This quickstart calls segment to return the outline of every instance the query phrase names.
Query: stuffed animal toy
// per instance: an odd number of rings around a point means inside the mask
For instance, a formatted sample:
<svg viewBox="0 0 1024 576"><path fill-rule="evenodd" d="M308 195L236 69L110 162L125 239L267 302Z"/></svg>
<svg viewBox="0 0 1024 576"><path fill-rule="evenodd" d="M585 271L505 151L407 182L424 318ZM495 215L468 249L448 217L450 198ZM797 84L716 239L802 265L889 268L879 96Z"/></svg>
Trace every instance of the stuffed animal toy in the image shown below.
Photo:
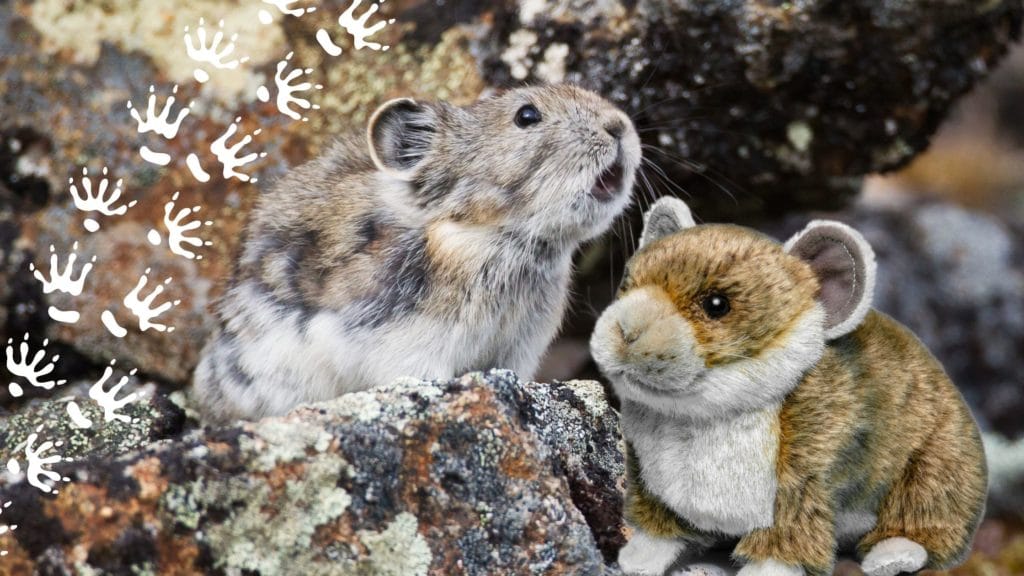
<svg viewBox="0 0 1024 576"><path fill-rule="evenodd" d="M956 566L967 556L986 500L987 472L979 430L965 402L937 361L909 330L871 307L876 268L872 249L857 231L836 221L815 221L783 245L753 230L731 225L695 225L685 202L664 197L646 215L640 250L629 262L617 300L599 318L591 343L593 355L620 398L628 467L625 515L634 532L618 559L627 574L659 575L689 561L707 547L738 539L732 557L743 564L740 576L831 574L838 546L855 546L866 575L883 576Z"/></svg>

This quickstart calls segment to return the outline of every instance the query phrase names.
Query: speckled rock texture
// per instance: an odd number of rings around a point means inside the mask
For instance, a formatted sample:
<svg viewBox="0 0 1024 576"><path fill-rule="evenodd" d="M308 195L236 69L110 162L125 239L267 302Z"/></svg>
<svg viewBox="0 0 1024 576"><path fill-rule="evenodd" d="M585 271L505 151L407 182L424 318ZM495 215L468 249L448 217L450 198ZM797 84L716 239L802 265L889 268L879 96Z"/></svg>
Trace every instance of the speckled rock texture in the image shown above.
<svg viewBox="0 0 1024 576"><path fill-rule="evenodd" d="M621 546L620 492L623 469L616 418L597 383L536 384L519 382L511 372L492 372L444 382L406 382L302 408L287 416L210 431L195 431L174 442L159 442L127 455L65 466L62 471L73 480L50 498L22 484L4 486L0 494L19 503L5 513L4 521L19 524L0 574L235 574L284 575L349 574L393 576L472 574L602 574L605 552Z"/></svg>
<svg viewBox="0 0 1024 576"><path fill-rule="evenodd" d="M103 408L88 399L87 391L91 382L67 386L72 390L79 390L78 394L62 393L59 398L34 402L12 415L0 418L0 464L17 455L21 444L35 431L44 439L60 439L63 443L60 453L65 457L75 460L108 457L140 448L152 442L173 437L182 432L186 420L184 411L150 385L139 387L133 381L131 389L144 397L119 410L118 414L129 420L105 423ZM67 403L72 400L80 407L82 415L95 424L89 428L78 428L67 415Z"/></svg>
<svg viewBox="0 0 1024 576"><path fill-rule="evenodd" d="M13 0L0 4L0 295L0 337L29 331L71 344L86 359L101 365L114 356L169 384L185 384L209 329L209 305L222 291L248 210L261 190L293 165L312 157L337 133L362 127L377 104L399 95L469 104L486 88L544 81L573 81L603 93L632 114L648 146L642 193L688 193L698 214L742 219L810 207L835 208L847 202L864 173L898 167L920 150L954 101L993 66L1020 30L1022 0L993 0L965 3L940 0L842 1L518 0L387 1L379 14L397 21L374 38L392 47L389 51L356 50L346 38L341 57L329 57L313 39L319 26L337 31L337 16L349 6L346 0L323 0L316 11L297 19L276 13L270 25L258 25L256 13L263 3L222 0L187 2L127 0ZM71 305L69 297L42 294L26 267L47 260L49 244L65 250L81 239L81 255L101 259L75 305L83 319L75 325L50 323L45 312L49 304ZM208 145L238 116L243 132L263 128L252 149L269 155L252 166L259 184L224 180L216 169L211 182L200 185L184 166L188 151L216 167ZM104 166L125 182L126 197L139 202L123 217L102 219L102 230L86 236L68 193L68 178L88 166L95 174ZM205 86L194 82L180 31L202 17L240 33L237 52L251 58L236 70L219 70ZM213 242L201 261L185 260L145 241L148 229L160 226L164 203L179 190L181 206L199 205L214 223L203 236ZM292 121L255 97L255 87L273 77L275 63L291 51L296 65L313 69L311 80L324 84L308 123ZM177 332L140 331L125 314L120 301L147 267L155 278L174 277L165 297L183 302L164 317ZM197 102L173 142L137 132L125 104L130 99L140 107L154 84L163 96L177 83L179 102ZM608 283L606 269L619 267L629 247L599 245L577 284L579 294ZM173 155L167 168L142 162L137 151L143 143ZM99 315L108 308L129 330L128 338L115 338L100 325ZM587 333L593 320L581 313L569 326ZM597 292L592 306L599 310L609 299ZM639 226L637 211L627 226Z"/></svg>

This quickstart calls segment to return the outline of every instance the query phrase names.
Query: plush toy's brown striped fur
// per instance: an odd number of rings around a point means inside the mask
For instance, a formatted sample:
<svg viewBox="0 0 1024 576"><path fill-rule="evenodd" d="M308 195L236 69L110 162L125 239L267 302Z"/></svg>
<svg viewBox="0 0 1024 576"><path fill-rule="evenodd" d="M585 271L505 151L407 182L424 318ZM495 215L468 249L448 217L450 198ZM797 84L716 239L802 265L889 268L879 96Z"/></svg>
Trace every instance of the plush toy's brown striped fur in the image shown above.
<svg viewBox="0 0 1024 576"><path fill-rule="evenodd" d="M939 569L958 563L969 551L971 540L984 508L987 476L978 429L962 398L941 367L914 335L886 315L873 310L855 331L830 343L824 356L786 400L779 415L780 447L777 465L778 486L773 527L754 531L741 539L735 551L736 557L752 561L771 559L803 567L811 574L829 574L833 566L836 544L834 533L835 514L846 509L876 512L879 522L857 545L861 554L888 537L905 537L922 545L929 552L928 568ZM713 535L700 533L645 490L634 455L630 453L626 518L654 536L686 539L702 547L715 540Z"/></svg>

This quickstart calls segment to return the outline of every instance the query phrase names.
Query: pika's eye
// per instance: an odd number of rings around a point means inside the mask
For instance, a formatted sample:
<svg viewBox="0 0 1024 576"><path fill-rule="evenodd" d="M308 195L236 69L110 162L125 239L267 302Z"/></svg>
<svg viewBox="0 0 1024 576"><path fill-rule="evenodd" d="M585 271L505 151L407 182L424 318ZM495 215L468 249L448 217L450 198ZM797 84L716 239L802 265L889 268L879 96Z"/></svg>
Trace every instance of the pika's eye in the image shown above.
<svg viewBox="0 0 1024 576"><path fill-rule="evenodd" d="M515 124L520 128L524 129L542 121L542 116L539 110L531 104L527 104L520 108L515 115Z"/></svg>
<svg viewBox="0 0 1024 576"><path fill-rule="evenodd" d="M709 318L714 319L719 319L729 313L731 309L729 301L727 297L721 294L716 294L707 295L702 302L702 308Z"/></svg>

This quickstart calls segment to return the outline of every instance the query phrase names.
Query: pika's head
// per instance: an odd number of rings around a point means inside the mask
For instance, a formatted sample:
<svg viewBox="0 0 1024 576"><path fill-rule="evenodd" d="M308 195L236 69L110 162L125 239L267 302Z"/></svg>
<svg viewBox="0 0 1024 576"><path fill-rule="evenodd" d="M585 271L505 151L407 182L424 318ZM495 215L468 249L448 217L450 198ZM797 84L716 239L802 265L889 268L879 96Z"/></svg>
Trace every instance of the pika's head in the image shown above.
<svg viewBox="0 0 1024 576"><path fill-rule="evenodd" d="M593 356L621 398L670 414L706 419L765 407L780 401L797 385L804 374L820 360L827 342L853 332L868 312L874 287L875 267L873 251L860 234L842 223L816 220L784 245L755 231L732 225L695 225L686 204L676 198L662 198L646 216L641 248L629 263L617 300L599 318L591 342Z"/></svg>
<svg viewBox="0 0 1024 576"><path fill-rule="evenodd" d="M373 116L367 129L373 162L385 176L410 183L422 206L453 220L469 224L524 231L552 241L581 241L602 233L627 205L641 157L639 138L629 117L598 95L568 84L510 90L461 109L444 103L426 103L404 98L386 103Z"/></svg>

